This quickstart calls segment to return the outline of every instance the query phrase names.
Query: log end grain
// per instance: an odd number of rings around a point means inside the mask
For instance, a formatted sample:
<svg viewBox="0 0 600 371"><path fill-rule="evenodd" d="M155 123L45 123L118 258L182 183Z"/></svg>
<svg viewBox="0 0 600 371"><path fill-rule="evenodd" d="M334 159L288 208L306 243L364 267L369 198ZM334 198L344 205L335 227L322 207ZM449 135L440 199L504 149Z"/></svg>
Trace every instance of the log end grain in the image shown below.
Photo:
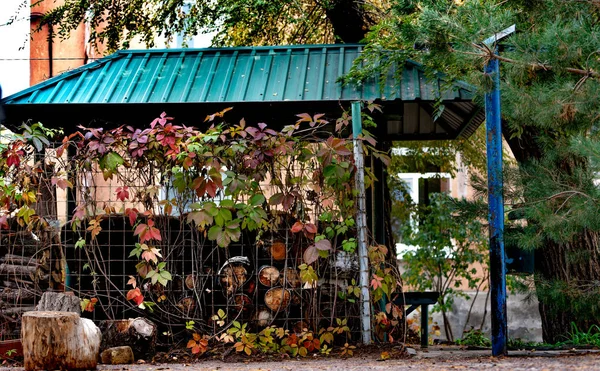
<svg viewBox="0 0 600 371"><path fill-rule="evenodd" d="M291 299L291 295L289 290L282 288L272 288L267 291L264 298L265 304L271 311L278 312L284 310L289 306Z"/></svg>
<svg viewBox="0 0 600 371"><path fill-rule="evenodd" d="M286 259L287 253L287 249L285 243L281 241L275 241L271 244L270 249L270 254L274 261L282 261Z"/></svg>
<svg viewBox="0 0 600 371"><path fill-rule="evenodd" d="M264 266L259 269L258 279L261 284L268 287L271 287L279 283L280 275L280 271L276 267L270 266Z"/></svg>

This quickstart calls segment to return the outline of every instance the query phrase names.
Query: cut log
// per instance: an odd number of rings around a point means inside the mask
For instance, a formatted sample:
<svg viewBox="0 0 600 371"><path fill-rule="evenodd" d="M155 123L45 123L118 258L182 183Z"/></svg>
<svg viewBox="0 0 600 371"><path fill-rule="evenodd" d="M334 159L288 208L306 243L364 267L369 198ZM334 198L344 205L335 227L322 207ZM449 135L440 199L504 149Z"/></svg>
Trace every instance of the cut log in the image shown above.
<svg viewBox="0 0 600 371"><path fill-rule="evenodd" d="M219 271L220 281L222 287L225 291L225 294L228 296L239 290L243 286L244 286L249 279L251 273L250 268L250 263L248 257L234 257L229 259Z"/></svg>
<svg viewBox="0 0 600 371"><path fill-rule="evenodd" d="M33 257L22 256L14 254L7 254L2 258L1 257L0 262L9 264L20 265L30 266L37 267L38 265L38 260L33 258Z"/></svg>
<svg viewBox="0 0 600 371"><path fill-rule="evenodd" d="M44 370L77 370L96 369L99 355L101 336L100 331L91 320L81 318L77 313L50 311L32 311L24 314L22 318L22 325L21 334L23 346L25 371Z"/></svg>
<svg viewBox="0 0 600 371"><path fill-rule="evenodd" d="M282 261L286 259L287 254L287 250L286 245L284 242L280 241L276 240L278 241L273 241L273 243L267 248L267 252L268 254L273 260L278 261Z"/></svg>
<svg viewBox="0 0 600 371"><path fill-rule="evenodd" d="M10 303L28 301L32 301L35 295L33 291L28 289L16 289L4 288L0 294L0 300L5 301Z"/></svg>
<svg viewBox="0 0 600 371"><path fill-rule="evenodd" d="M2 310L2 313L9 315L15 314L20 315L26 312L33 311L35 311L35 306L17 306L8 308Z"/></svg>
<svg viewBox="0 0 600 371"><path fill-rule="evenodd" d="M301 285L301 280L298 271L295 269L290 267L285 269L282 273L281 281L281 285L286 287L293 288L299 288Z"/></svg>
<svg viewBox="0 0 600 371"><path fill-rule="evenodd" d="M122 346L130 346L134 352L135 359L147 359L152 357L155 351L157 331L155 324L144 318L137 318L135 319L109 321L101 321L99 325L103 333L101 348L103 350L110 348Z"/></svg>
<svg viewBox="0 0 600 371"><path fill-rule="evenodd" d="M260 268L258 276L259 282L263 285L267 287L271 287L279 283L280 271L276 267L270 266L264 266Z"/></svg>
<svg viewBox="0 0 600 371"><path fill-rule="evenodd" d="M2 282L2 286L8 288L14 289L18 289L20 286L15 282L5 280Z"/></svg>
<svg viewBox="0 0 600 371"><path fill-rule="evenodd" d="M275 312L283 311L289 306L291 299L291 295L289 290L282 288L273 288L268 290L265 294L264 298L265 304L268 308Z"/></svg>
<svg viewBox="0 0 600 371"><path fill-rule="evenodd" d="M185 316L191 316L196 308L197 307L195 298L190 297L186 297L184 298L183 298L178 302L176 306L180 309Z"/></svg>
<svg viewBox="0 0 600 371"><path fill-rule="evenodd" d="M26 280L14 277L15 278L11 277L11 279L18 287L22 287L23 285L30 286L34 286L35 284L35 283L29 280Z"/></svg>
<svg viewBox="0 0 600 371"><path fill-rule="evenodd" d="M256 321L257 325L263 327L268 326L273 322L274 318L274 316L271 311L266 308L261 307L256 310L254 317L255 322Z"/></svg>
<svg viewBox="0 0 600 371"><path fill-rule="evenodd" d="M235 294L232 298L230 305L234 307L237 311L242 311L247 312L251 309L252 305L252 301L248 295L244 294Z"/></svg>
<svg viewBox="0 0 600 371"><path fill-rule="evenodd" d="M185 285L187 289L193 290L196 286L199 281L199 278L196 276L192 274L190 274L186 276L185 281Z"/></svg>
<svg viewBox="0 0 600 371"><path fill-rule="evenodd" d="M44 292L37 306L37 311L58 311L71 312L79 314L81 313L80 299L74 295L70 295L62 293L54 292Z"/></svg>
<svg viewBox="0 0 600 371"><path fill-rule="evenodd" d="M26 266L3 263L0 266L0 274L7 275L11 275L24 276L29 277L33 279L37 270L36 266Z"/></svg>

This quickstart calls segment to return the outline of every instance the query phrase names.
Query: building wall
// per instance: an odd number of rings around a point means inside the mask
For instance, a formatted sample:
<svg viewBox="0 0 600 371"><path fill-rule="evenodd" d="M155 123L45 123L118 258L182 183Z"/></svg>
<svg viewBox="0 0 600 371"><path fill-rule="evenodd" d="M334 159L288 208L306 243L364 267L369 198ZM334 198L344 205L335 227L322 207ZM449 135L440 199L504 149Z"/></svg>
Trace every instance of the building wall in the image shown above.
<svg viewBox="0 0 600 371"><path fill-rule="evenodd" d="M539 311L538 301L523 294L514 294L507 297L508 333L509 339L520 339L525 341L538 342L542 342L542 327ZM448 316L455 340L461 338L463 329L467 331L472 328L477 329L483 324L482 331L489 338L491 334L491 322L490 318L491 308L490 300L487 296L488 292L480 292L476 298L474 292L464 291L469 295L470 299L460 298L456 298L451 311ZM432 314L432 323L440 327L439 335L432 335L433 339L446 340L442 315L438 312ZM473 304L473 308L467 324L466 321L471 304Z"/></svg>
<svg viewBox="0 0 600 371"><path fill-rule="evenodd" d="M85 50L85 28L83 24L70 34L69 38L65 39L59 39L56 35L53 27L44 26L42 30L33 33L30 50L31 61L30 70L30 84L33 85L72 69L83 65L87 62ZM36 4L37 0L31 0L31 4L37 5L31 7L31 26L32 32L38 28L41 16L52 9L63 4L65 0L47 1Z"/></svg>

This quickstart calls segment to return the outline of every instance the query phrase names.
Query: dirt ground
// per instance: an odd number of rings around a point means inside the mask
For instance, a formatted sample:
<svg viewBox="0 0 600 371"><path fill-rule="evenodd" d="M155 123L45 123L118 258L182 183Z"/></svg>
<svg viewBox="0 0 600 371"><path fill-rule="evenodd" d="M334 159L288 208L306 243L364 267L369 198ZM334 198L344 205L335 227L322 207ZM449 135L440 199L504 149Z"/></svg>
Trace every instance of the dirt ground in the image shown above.
<svg viewBox="0 0 600 371"><path fill-rule="evenodd" d="M404 359L391 359L380 361L381 354L366 354L346 359L341 359L336 357L298 360L291 359L254 362L224 362L220 360L202 360L196 363L184 363L120 365L113 366L105 365L98 365L98 370L125 371L163 371L202 370L235 371L239 370L254 371L273 371L277 370L288 371L330 370L335 371L346 370L355 371L400 370L512 370L520 371L529 370L551 371L584 370L600 370L600 351L596 350L548 351L510 351L508 356L499 358L491 357L489 350L467 350L456 348L439 347L424 351L418 351L412 357ZM0 368L7 371L22 371L22 367Z"/></svg>

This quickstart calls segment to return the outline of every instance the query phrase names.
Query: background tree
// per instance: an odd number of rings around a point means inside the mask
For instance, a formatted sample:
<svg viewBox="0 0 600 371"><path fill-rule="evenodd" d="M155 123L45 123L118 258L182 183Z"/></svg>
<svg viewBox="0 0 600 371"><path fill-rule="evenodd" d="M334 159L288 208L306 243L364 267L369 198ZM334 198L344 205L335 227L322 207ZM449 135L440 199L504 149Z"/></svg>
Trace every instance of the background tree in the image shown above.
<svg viewBox="0 0 600 371"><path fill-rule="evenodd" d="M133 38L140 37L147 45L153 45L156 37L162 35L169 39L178 34L190 36L206 32L218 32L213 41L213 45L265 45L344 42L355 43L363 39L368 31L385 13L388 8L388 0L283 0L275 1L253 0L219 0L215 1L183 0L68 0L44 16L40 28L49 23L57 26L59 36L68 37L70 31L76 28L85 20L90 26L90 42L105 42L109 50L126 47Z"/></svg>
<svg viewBox="0 0 600 371"><path fill-rule="evenodd" d="M393 15L378 25L369 37L370 64L357 71L353 78L360 79L379 70L381 65L400 62L408 58L419 60L430 72L438 71L476 85L481 94L490 88L492 80L481 71L483 66L490 58L498 58L502 63L502 94L504 134L519 165L521 197L518 207L527 221L527 226L518 239L524 247L536 249L536 289L539 301L545 342L556 342L569 331L571 322L575 322L579 328L589 328L591 324L599 322L600 272L598 189L595 184L597 163L593 155L598 153L597 131L598 109L599 27L600 7L596 1L421 1L399 0L393 6ZM482 40L515 23L518 32L500 46L500 57L492 53L493 47L484 46Z"/></svg>

